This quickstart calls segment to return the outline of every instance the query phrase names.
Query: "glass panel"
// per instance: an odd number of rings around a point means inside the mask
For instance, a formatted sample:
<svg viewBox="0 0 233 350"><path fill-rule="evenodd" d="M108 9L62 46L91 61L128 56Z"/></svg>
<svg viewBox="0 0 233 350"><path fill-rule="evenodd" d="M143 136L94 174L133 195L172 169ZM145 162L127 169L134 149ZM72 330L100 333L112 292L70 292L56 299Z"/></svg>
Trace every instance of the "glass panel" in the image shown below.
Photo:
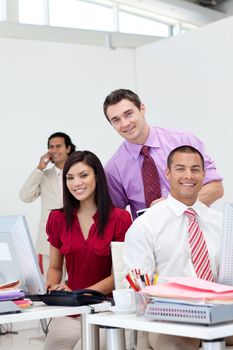
<svg viewBox="0 0 233 350"><path fill-rule="evenodd" d="M19 4L19 22L24 23L38 24L40 25L47 24L48 20L48 16L47 11L49 6L49 24L55 26L87 29L94 30L114 31L118 29L118 22L120 32L165 37L172 35L176 35L195 28L195 26L182 22L179 23L180 29L178 33L174 28L172 33L173 22L171 25L171 17L168 21L158 18L152 19L149 12L148 18L144 10L140 10L132 7L132 11L126 8L127 6L120 4L120 8L118 14L116 13L118 6L114 7L114 3L109 0L22 0L18 0ZM3 1L9 0L0 0L0 20L4 20L4 8L2 7Z"/></svg>
<svg viewBox="0 0 233 350"><path fill-rule="evenodd" d="M5 19L5 13L3 5L3 0L0 0L0 21L6 20Z"/></svg>
<svg viewBox="0 0 233 350"><path fill-rule="evenodd" d="M119 22L120 32L148 35L166 37L168 37L170 33L170 26L166 24L161 23L154 20L127 13L122 11L119 11Z"/></svg>
<svg viewBox="0 0 233 350"><path fill-rule="evenodd" d="M44 0L18 0L19 6L19 22L21 23L40 24L38 25L46 23L45 22L44 11Z"/></svg>
<svg viewBox="0 0 233 350"><path fill-rule="evenodd" d="M94 30L100 30L113 31L113 13L112 8L108 7L80 1L76 0L49 0L50 20L50 25L57 26L77 28L82 28Z"/></svg>

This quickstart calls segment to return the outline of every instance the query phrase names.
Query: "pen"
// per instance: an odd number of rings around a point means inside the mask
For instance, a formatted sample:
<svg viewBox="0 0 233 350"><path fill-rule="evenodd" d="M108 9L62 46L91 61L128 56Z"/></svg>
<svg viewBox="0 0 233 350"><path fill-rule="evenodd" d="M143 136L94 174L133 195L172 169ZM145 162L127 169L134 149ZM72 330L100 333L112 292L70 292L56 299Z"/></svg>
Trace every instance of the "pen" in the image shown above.
<svg viewBox="0 0 233 350"><path fill-rule="evenodd" d="M137 276L136 278L136 282L140 290L144 289L145 288L145 284L142 280L140 276Z"/></svg>
<svg viewBox="0 0 233 350"><path fill-rule="evenodd" d="M155 274L154 276L153 285L156 285L158 278L158 274Z"/></svg>
<svg viewBox="0 0 233 350"><path fill-rule="evenodd" d="M149 286L150 284L150 282L148 274L145 274L145 280L146 286Z"/></svg>
<svg viewBox="0 0 233 350"><path fill-rule="evenodd" d="M131 278L130 274L127 274L125 277L129 283L132 288L136 291L139 291L139 289L136 285L132 278Z"/></svg>

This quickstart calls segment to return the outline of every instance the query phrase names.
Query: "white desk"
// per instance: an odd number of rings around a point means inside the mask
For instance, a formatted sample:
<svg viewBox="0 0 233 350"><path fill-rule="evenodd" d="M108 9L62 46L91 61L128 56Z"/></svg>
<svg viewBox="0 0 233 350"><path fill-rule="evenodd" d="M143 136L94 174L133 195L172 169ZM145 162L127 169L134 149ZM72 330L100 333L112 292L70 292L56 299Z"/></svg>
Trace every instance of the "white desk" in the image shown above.
<svg viewBox="0 0 233 350"><path fill-rule="evenodd" d="M159 333L173 335L191 337L196 337L204 340L202 345L202 349L207 349L212 350L219 349L225 349L225 341L214 341L233 335L233 322L231 323L207 326L203 325L188 324L171 322L167 322L151 321L144 318L138 317L134 314L115 314L109 311L100 313L87 316L87 321L89 325L96 326L103 326L137 330L142 331ZM89 348L85 350L92 350Z"/></svg>
<svg viewBox="0 0 233 350"><path fill-rule="evenodd" d="M49 318L59 317L80 314L82 322L82 350L86 350L87 346L98 349L98 344L96 344L98 341L97 330L89 328L88 330L89 326L86 321L86 315L92 312L98 312L107 310L111 305L111 303L107 302L86 306L69 307L63 306L48 306L41 302L35 302L32 308L24 309L22 313L5 315L0 315L0 324L20 322L34 320ZM90 340L88 339L89 335L92 336ZM86 340L89 343L86 346ZM87 337L86 332L89 332Z"/></svg>
<svg viewBox="0 0 233 350"><path fill-rule="evenodd" d="M71 315L80 314L87 314L92 312L89 306L79 306L75 307L67 306L69 307L63 306L48 306L41 302L35 302L32 308L27 309L23 309L23 312L16 314L0 315L0 324L8 323L12 323L26 321L57 317L67 316ZM99 304L91 305L96 312L103 311L107 310L111 304L109 303L101 303Z"/></svg>

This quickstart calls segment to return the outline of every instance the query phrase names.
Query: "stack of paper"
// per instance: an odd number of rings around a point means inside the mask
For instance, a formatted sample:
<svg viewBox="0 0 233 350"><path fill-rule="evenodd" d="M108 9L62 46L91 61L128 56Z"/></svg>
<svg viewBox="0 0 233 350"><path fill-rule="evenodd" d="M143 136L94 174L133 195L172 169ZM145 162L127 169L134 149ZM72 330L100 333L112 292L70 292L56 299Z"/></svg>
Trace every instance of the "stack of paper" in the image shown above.
<svg viewBox="0 0 233 350"><path fill-rule="evenodd" d="M0 301L13 300L17 299L22 298L25 296L23 292L18 288L20 284L20 281L16 280L18 281L13 281L5 283L0 285Z"/></svg>
<svg viewBox="0 0 233 350"><path fill-rule="evenodd" d="M142 291L154 297L165 298L171 299L181 300L185 300L194 302L198 302L202 301L206 303L233 303L233 286L224 285L212 282L206 281L201 279L189 277L165 277L170 282L163 284L158 284L154 286L149 286L143 289Z"/></svg>
<svg viewBox="0 0 233 350"><path fill-rule="evenodd" d="M22 299L20 299L14 300L12 301L21 309L25 309L30 307L34 304L33 303L30 299L26 298Z"/></svg>
<svg viewBox="0 0 233 350"><path fill-rule="evenodd" d="M18 280L14 281L12 281L1 284L0 285L0 290L10 290L18 288L20 285L20 281Z"/></svg>

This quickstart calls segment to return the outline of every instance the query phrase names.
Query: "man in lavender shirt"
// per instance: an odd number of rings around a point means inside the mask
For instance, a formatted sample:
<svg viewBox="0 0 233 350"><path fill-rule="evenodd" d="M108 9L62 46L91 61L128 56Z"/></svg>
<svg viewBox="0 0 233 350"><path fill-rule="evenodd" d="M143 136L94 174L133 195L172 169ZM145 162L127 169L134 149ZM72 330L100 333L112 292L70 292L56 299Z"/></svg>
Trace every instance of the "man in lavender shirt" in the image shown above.
<svg viewBox="0 0 233 350"><path fill-rule="evenodd" d="M133 219L137 216L137 211L146 207L141 169L144 156L140 154L141 146L145 145L150 147L150 154L156 165L160 179L161 197L166 198L169 192L169 184L165 175L166 163L167 157L171 150L182 145L190 145L197 149L204 155L206 174L203 187L199 193L199 200L209 206L215 201L223 196L223 190L222 179L217 172L214 163L206 153L203 143L191 133L178 130L156 127L150 127L145 120L145 107L138 96L134 92L124 89L119 89L110 93L106 98L103 106L105 115L107 119L113 127L125 140L113 156L106 165L105 169L111 197L115 206L124 208L129 204Z"/></svg>

